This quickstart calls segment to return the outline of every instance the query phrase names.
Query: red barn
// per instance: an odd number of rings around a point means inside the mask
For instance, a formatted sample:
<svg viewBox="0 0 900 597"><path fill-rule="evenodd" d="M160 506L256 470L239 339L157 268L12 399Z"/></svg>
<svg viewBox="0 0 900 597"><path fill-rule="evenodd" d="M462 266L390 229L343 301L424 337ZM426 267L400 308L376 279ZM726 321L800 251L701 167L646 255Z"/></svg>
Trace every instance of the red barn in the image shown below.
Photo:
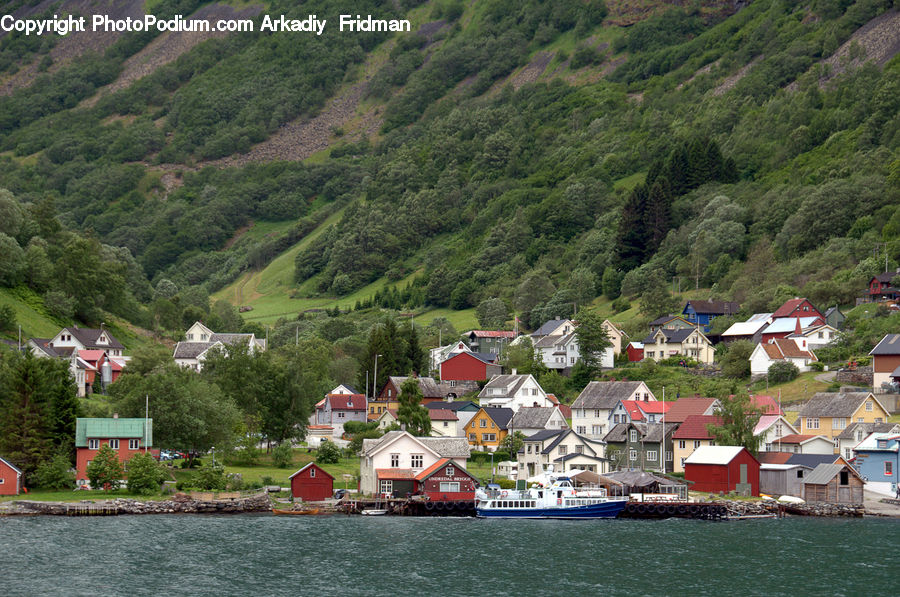
<svg viewBox="0 0 900 597"><path fill-rule="evenodd" d="M448 458L442 458L416 476L416 489L429 497L432 501L469 501L474 500L476 479L464 469Z"/></svg>
<svg viewBox="0 0 900 597"><path fill-rule="evenodd" d="M644 348L643 343L639 342L632 342L627 345L626 350L628 357L629 362L635 362L643 360L644 356Z"/></svg>
<svg viewBox="0 0 900 597"><path fill-rule="evenodd" d="M460 352L443 361L439 366L440 372L440 380L445 381L479 381L489 379L501 373L501 366L490 362L479 355L469 352Z"/></svg>
<svg viewBox="0 0 900 597"><path fill-rule="evenodd" d="M18 495L21 490L22 471L6 460L0 457L0 495Z"/></svg>
<svg viewBox="0 0 900 597"><path fill-rule="evenodd" d="M321 501L332 497L334 477L314 463L309 463L289 477L292 497L296 500L308 501Z"/></svg>
<svg viewBox="0 0 900 597"><path fill-rule="evenodd" d="M693 482L692 490L713 493L734 491L754 496L759 496L759 479L760 463L746 448L739 446L700 446L684 461L685 479Z"/></svg>

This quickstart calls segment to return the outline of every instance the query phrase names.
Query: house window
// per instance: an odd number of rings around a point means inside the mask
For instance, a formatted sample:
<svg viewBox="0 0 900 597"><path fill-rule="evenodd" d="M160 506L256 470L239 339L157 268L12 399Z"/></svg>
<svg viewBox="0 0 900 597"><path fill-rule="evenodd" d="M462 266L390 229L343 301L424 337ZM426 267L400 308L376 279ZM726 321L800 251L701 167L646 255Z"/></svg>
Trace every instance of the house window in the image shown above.
<svg viewBox="0 0 900 597"><path fill-rule="evenodd" d="M872 401L867 401L865 406L865 410L868 412L874 411L873 410L873 405Z"/></svg>
<svg viewBox="0 0 900 597"><path fill-rule="evenodd" d="M683 457L680 459L681 467L684 468L686 459L687 458Z"/></svg>
<svg viewBox="0 0 900 597"><path fill-rule="evenodd" d="M849 485L849 472L847 471L841 471L840 474L840 479L839 483L842 487L843 486Z"/></svg>
<svg viewBox="0 0 900 597"><path fill-rule="evenodd" d="M576 358L574 357L570 357L570 364L575 364Z"/></svg>
<svg viewBox="0 0 900 597"><path fill-rule="evenodd" d="M614 415L613 416L613 422L617 424L620 422L620 415L616 414Z"/></svg>
<svg viewBox="0 0 900 597"><path fill-rule="evenodd" d="M845 458L848 459L852 458L852 449L850 448L845 448Z"/></svg>
<svg viewBox="0 0 900 597"><path fill-rule="evenodd" d="M649 461L653 461L657 460L657 452L655 451L647 451L647 460Z"/></svg>
<svg viewBox="0 0 900 597"><path fill-rule="evenodd" d="M450 466L448 465L446 469L446 475L449 477L453 477L455 474L455 468L454 466Z"/></svg>
<svg viewBox="0 0 900 597"><path fill-rule="evenodd" d="M593 425L592 428L592 435L599 435L603 434L603 426L601 425Z"/></svg>
<svg viewBox="0 0 900 597"><path fill-rule="evenodd" d="M450 424L446 421L443 422L443 427L447 428L449 425Z"/></svg>
<svg viewBox="0 0 900 597"><path fill-rule="evenodd" d="M783 432L782 429L782 425L778 422L775 427L775 436L778 437L782 437Z"/></svg>
<svg viewBox="0 0 900 597"><path fill-rule="evenodd" d="M586 426L577 426L576 431L577 433L582 435L586 433Z"/></svg>
<svg viewBox="0 0 900 597"><path fill-rule="evenodd" d="M527 444L526 449L526 453L531 454L532 452L532 446L531 444Z"/></svg>
<svg viewBox="0 0 900 597"><path fill-rule="evenodd" d="M833 428L836 429L842 429L846 428L846 418L836 418L834 419Z"/></svg>
<svg viewBox="0 0 900 597"><path fill-rule="evenodd" d="M807 418L807 429L818 429L819 427L819 419L817 418Z"/></svg>
<svg viewBox="0 0 900 597"><path fill-rule="evenodd" d="M638 440L638 435L637 430L632 429L630 432L630 441L633 442L637 442Z"/></svg>
<svg viewBox="0 0 900 597"><path fill-rule="evenodd" d="M423 464L423 454L411 454L411 468L422 468Z"/></svg>
<svg viewBox="0 0 900 597"><path fill-rule="evenodd" d="M559 447L559 454L562 456L567 454L567 446L563 445L562 445L560 446Z"/></svg>
<svg viewBox="0 0 900 597"><path fill-rule="evenodd" d="M804 473L803 469L798 469L797 472L797 477L798 479L802 479L804 477Z"/></svg>
<svg viewBox="0 0 900 597"><path fill-rule="evenodd" d="M887 447L887 440L884 440L881 439L877 440L877 447L880 449L886 449Z"/></svg>
<svg viewBox="0 0 900 597"><path fill-rule="evenodd" d="M457 383L457 381L455 380L449 380L448 383L450 387L456 387Z"/></svg>
<svg viewBox="0 0 900 597"><path fill-rule="evenodd" d="M864 422L864 418L862 417L858 417L857 420L858 423L860 423Z"/></svg>
<svg viewBox="0 0 900 597"><path fill-rule="evenodd" d="M485 442L492 442L496 441L496 434L492 433L486 433L482 434L482 441Z"/></svg>
<svg viewBox="0 0 900 597"><path fill-rule="evenodd" d="M439 487L440 492L453 493L458 493L460 490L460 482L441 482Z"/></svg>
<svg viewBox="0 0 900 597"><path fill-rule="evenodd" d="M392 395L392 390L390 389L388 389L387 394L387 395L389 399Z"/></svg>
<svg viewBox="0 0 900 597"><path fill-rule="evenodd" d="M392 480L380 480L379 491L382 494L393 494L392 484Z"/></svg>
<svg viewBox="0 0 900 597"><path fill-rule="evenodd" d="M885 461L884 464L884 475L887 476L892 476L893 472L893 462L889 461Z"/></svg>
<svg viewBox="0 0 900 597"><path fill-rule="evenodd" d="M578 454L583 454L584 452L584 446L582 445L577 445L575 448L575 453Z"/></svg>
<svg viewBox="0 0 900 597"><path fill-rule="evenodd" d="M531 390L531 394L532 396L536 396L538 393L536 388L532 388Z"/></svg>
<svg viewBox="0 0 900 597"><path fill-rule="evenodd" d="M699 440L694 440L693 443L694 450L700 447L701 443L701 441Z"/></svg>
<svg viewBox="0 0 900 597"><path fill-rule="evenodd" d="M474 442L478 441L477 440L477 434L475 433L470 433L469 436L469 441Z"/></svg>
<svg viewBox="0 0 900 597"><path fill-rule="evenodd" d="M882 423L883 421L884 420L880 417L876 417L874 422L877 423Z"/></svg>
<svg viewBox="0 0 900 597"><path fill-rule="evenodd" d="M310 478L315 478L316 474L316 472L315 468L311 468L310 471Z"/></svg>
<svg viewBox="0 0 900 597"><path fill-rule="evenodd" d="M673 453L669 451L666 451L666 461L673 461Z"/></svg>
<svg viewBox="0 0 900 597"><path fill-rule="evenodd" d="M686 441L684 440L679 440L678 445L679 449L685 449L686 447Z"/></svg>
<svg viewBox="0 0 900 597"><path fill-rule="evenodd" d="M649 401L649 395L646 393L644 393L643 396L643 401Z"/></svg>
<svg viewBox="0 0 900 597"><path fill-rule="evenodd" d="M128 445L129 450L138 450L140 447L140 440L138 439L129 439L129 447Z"/></svg>
<svg viewBox="0 0 900 597"><path fill-rule="evenodd" d="M99 440L97 439L89 439L88 442L88 449L95 450L99 449Z"/></svg>
<svg viewBox="0 0 900 597"><path fill-rule="evenodd" d="M398 468L399 466L400 455L396 453L390 455L391 461L391 468Z"/></svg>
<svg viewBox="0 0 900 597"><path fill-rule="evenodd" d="M487 427L487 423L486 419L480 419L480 427L485 428Z"/></svg>
<svg viewBox="0 0 900 597"><path fill-rule="evenodd" d="M600 411L599 409L595 409L594 413L594 417L597 418L601 417L600 416Z"/></svg>
<svg viewBox="0 0 900 597"><path fill-rule="evenodd" d="M341 411L337 413L338 418L344 418L345 414L345 413Z"/></svg>
<svg viewBox="0 0 900 597"><path fill-rule="evenodd" d="M632 462L637 460L637 451L633 449L632 448L629 452L629 458Z"/></svg>
<svg viewBox="0 0 900 597"><path fill-rule="evenodd" d="M649 358L653 358L654 356L654 351L649 351L648 350L647 355Z"/></svg>

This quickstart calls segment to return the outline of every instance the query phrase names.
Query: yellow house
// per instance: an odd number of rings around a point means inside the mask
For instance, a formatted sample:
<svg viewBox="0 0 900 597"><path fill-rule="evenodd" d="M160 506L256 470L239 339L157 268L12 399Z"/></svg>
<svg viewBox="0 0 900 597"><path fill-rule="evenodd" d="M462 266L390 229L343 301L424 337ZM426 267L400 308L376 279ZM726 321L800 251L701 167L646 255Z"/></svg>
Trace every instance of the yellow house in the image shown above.
<svg viewBox="0 0 900 597"><path fill-rule="evenodd" d="M713 364L715 350L710 341L703 333L696 328L680 329L673 330L660 328L644 339L644 357L658 361L674 357L686 357L694 359L704 364Z"/></svg>
<svg viewBox="0 0 900 597"><path fill-rule="evenodd" d="M500 444L508 433L508 425L514 413L512 409L503 407L481 407L465 426L465 435L471 448L479 450L496 451Z"/></svg>
<svg viewBox="0 0 900 597"><path fill-rule="evenodd" d="M800 434L823 435L834 440L850 423L879 423L886 422L890 416L887 410L871 392L858 392L836 393L821 392L815 394L802 408L799 413L800 423Z"/></svg>
<svg viewBox="0 0 900 597"><path fill-rule="evenodd" d="M625 344L624 340L628 335L607 319L603 321L602 326L605 329L612 344L613 351L614 355L619 355L622 351L623 344Z"/></svg>
<svg viewBox="0 0 900 597"><path fill-rule="evenodd" d="M374 421L379 419L386 411L392 410L396 412L399 408L399 401L395 399L394 400L374 401L370 401L368 404L368 415L367 417L369 421Z"/></svg>
<svg viewBox="0 0 900 597"><path fill-rule="evenodd" d="M715 441L707 426L709 425L720 426L722 421L720 417L713 415L689 415L672 436L673 454L673 472L684 472L684 462L698 447L715 445Z"/></svg>

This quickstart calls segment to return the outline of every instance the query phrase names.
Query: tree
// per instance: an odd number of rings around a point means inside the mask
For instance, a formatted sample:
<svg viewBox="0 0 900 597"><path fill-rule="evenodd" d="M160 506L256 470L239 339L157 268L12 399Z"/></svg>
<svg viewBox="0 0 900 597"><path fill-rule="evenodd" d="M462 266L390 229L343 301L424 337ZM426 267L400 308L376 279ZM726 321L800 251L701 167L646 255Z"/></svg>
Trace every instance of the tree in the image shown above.
<svg viewBox="0 0 900 597"><path fill-rule="evenodd" d="M11 305L0 305L0 332L11 331L15 330L17 325L16 313L15 312Z"/></svg>
<svg viewBox="0 0 900 597"><path fill-rule="evenodd" d="M771 365L768 370L768 376L769 382L775 384L789 382L796 378L799 374L799 369L795 364L787 361L779 361Z"/></svg>
<svg viewBox="0 0 900 597"><path fill-rule="evenodd" d="M499 329L503 327L509 317L509 309L504 301L498 298L490 298L482 301L476 308L476 315L480 326L484 329Z"/></svg>
<svg viewBox="0 0 900 597"><path fill-rule="evenodd" d="M532 339L528 336L524 336L514 344L509 345L504 352L503 358L505 359L504 366L508 369L514 369L521 374L527 374L538 375L547 371L539 353L534 350Z"/></svg>
<svg viewBox="0 0 900 597"><path fill-rule="evenodd" d="M62 451L58 451L51 460L46 460L40 464L30 480L32 484L42 489L54 491L70 489L74 489L76 485L75 473L71 469L71 463L68 455Z"/></svg>
<svg viewBox="0 0 900 597"><path fill-rule="evenodd" d="M398 413L398 421L406 426L406 430L411 434L417 436L428 436L431 431L431 422L428 409L421 404L423 397L417 377L411 375L402 383L398 400L399 404Z"/></svg>
<svg viewBox="0 0 900 597"><path fill-rule="evenodd" d="M644 261L647 238L647 232L645 227L648 196L649 192L645 185L638 185L632 191L623 207L618 232L616 245L621 268L627 272L637 267Z"/></svg>
<svg viewBox="0 0 900 597"><path fill-rule="evenodd" d="M192 475L191 482L197 489L206 490L222 490L226 489L228 481L228 477L226 476L224 466L220 463L216 463L203 467Z"/></svg>
<svg viewBox="0 0 900 597"><path fill-rule="evenodd" d="M640 299L640 310L643 315L654 318L669 314L677 308L678 304L678 299L671 294L667 282L664 278L661 270L654 270L649 277L646 291L642 295Z"/></svg>
<svg viewBox="0 0 900 597"><path fill-rule="evenodd" d="M341 455L341 450L331 441L325 440L320 445L316 454L316 462L319 464L336 464L340 461Z"/></svg>
<svg viewBox="0 0 900 597"><path fill-rule="evenodd" d="M515 456L524 445L525 435L520 431L515 431L512 433L507 435L500 444L500 449L505 451L509 454L511 459L517 458Z"/></svg>
<svg viewBox="0 0 900 597"><path fill-rule="evenodd" d="M127 488L130 493L145 495L153 495L158 492L167 475L161 466L151 454L145 452L136 454L128 462L128 473Z"/></svg>
<svg viewBox="0 0 900 597"><path fill-rule="evenodd" d="M118 489L124 474L124 470L116 452L107 444L103 444L97 453L87 467L87 475L90 485L94 489L101 489L114 491Z"/></svg>
<svg viewBox="0 0 900 597"><path fill-rule="evenodd" d="M283 441L272 450L272 461L274 466L283 469L289 467L292 461L292 449L290 441Z"/></svg>
<svg viewBox="0 0 900 597"><path fill-rule="evenodd" d="M759 409L753 406L749 396L745 393L740 393L719 398L719 406L715 409L714 414L722 419L722 423L718 425L707 425L707 431L715 438L716 445L733 446L743 446L755 456L758 452L761 438L753 433L762 413Z"/></svg>
<svg viewBox="0 0 900 597"><path fill-rule="evenodd" d="M603 324L604 319L591 308L580 311L577 317L578 325L574 330L577 337L581 359L591 372L599 372L604 351L613 345Z"/></svg>
<svg viewBox="0 0 900 597"><path fill-rule="evenodd" d="M728 344L726 353L719 358L723 375L738 379L743 379L749 377L750 373L750 356L755 346L750 342L746 340L740 340Z"/></svg>

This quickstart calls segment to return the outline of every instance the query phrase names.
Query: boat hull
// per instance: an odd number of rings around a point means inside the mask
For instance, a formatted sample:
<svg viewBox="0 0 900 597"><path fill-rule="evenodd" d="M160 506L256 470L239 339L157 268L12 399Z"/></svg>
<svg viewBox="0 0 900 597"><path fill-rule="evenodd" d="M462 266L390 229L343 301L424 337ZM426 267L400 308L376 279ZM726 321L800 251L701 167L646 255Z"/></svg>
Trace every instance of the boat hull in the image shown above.
<svg viewBox="0 0 900 597"><path fill-rule="evenodd" d="M535 519L587 519L616 518L628 502L624 500L610 500L610 501L589 505L569 507L535 508L476 508L476 516L482 518L512 518Z"/></svg>

